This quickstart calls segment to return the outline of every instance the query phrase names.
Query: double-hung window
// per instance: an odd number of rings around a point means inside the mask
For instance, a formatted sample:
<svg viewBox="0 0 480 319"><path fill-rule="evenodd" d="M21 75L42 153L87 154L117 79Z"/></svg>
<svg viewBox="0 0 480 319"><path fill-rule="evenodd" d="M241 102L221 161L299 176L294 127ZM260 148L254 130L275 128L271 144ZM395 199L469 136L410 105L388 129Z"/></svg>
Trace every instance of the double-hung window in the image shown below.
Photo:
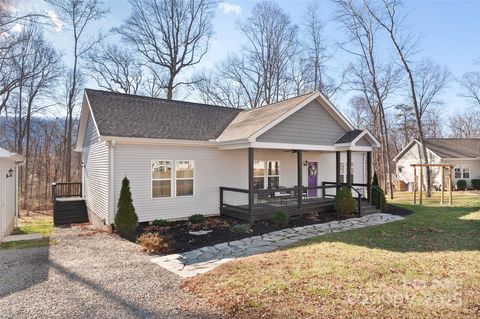
<svg viewBox="0 0 480 319"><path fill-rule="evenodd" d="M264 188L272 189L280 187L280 161L254 161L254 189L266 189Z"/></svg>
<svg viewBox="0 0 480 319"><path fill-rule="evenodd" d="M169 160L154 160L151 162L152 198L168 198L174 196L180 197L183 196L194 196L194 191L195 165L194 161L188 160L178 160L174 162ZM175 193L173 194L173 188L175 188Z"/></svg>
<svg viewBox="0 0 480 319"><path fill-rule="evenodd" d="M254 182L253 180L254 185L254 189L264 189L265 181L265 161L254 161Z"/></svg>
<svg viewBox="0 0 480 319"><path fill-rule="evenodd" d="M341 162L340 169L341 184L342 183L346 183L347 181L347 162ZM354 164L352 161L350 167L351 174L351 178L352 184L354 181Z"/></svg>
<svg viewBox="0 0 480 319"><path fill-rule="evenodd" d="M460 166L454 168L454 178L459 179L469 179L470 177L470 167L468 166Z"/></svg>
<svg viewBox="0 0 480 319"><path fill-rule="evenodd" d="M167 160L153 160L151 166L152 188L152 198L171 197L172 195L172 162Z"/></svg>
<svg viewBox="0 0 480 319"><path fill-rule="evenodd" d="M279 188L280 184L280 165L279 161L268 161L267 164L267 176L268 188L270 189Z"/></svg>
<svg viewBox="0 0 480 319"><path fill-rule="evenodd" d="M176 196L194 196L194 167L195 169L194 161L186 160L180 160L176 162L175 170L176 176Z"/></svg>

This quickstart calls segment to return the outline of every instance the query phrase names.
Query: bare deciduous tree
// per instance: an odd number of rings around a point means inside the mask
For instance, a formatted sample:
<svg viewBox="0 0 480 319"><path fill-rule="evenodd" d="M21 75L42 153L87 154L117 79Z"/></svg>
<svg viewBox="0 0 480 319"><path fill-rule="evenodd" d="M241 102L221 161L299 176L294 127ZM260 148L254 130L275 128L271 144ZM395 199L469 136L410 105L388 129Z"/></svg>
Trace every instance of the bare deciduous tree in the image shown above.
<svg viewBox="0 0 480 319"><path fill-rule="evenodd" d="M398 73L391 63L383 65L377 55L377 37L378 27L364 6L352 0L333 0L338 7L336 19L340 21L347 32L354 45L353 49L343 48L355 56L357 56L358 62L351 66L352 84L354 88L362 93L370 108L372 124L377 134L381 136L382 146L381 161L377 156L377 163L383 164L385 174L388 178L383 178L384 189L390 193L390 197L393 198L393 187L390 154L389 128L387 126L385 102L395 87L398 80Z"/></svg>
<svg viewBox="0 0 480 319"><path fill-rule="evenodd" d="M285 88L288 66L296 52L296 48L298 44L297 35L298 27L290 22L290 18L275 2L263 1L256 4L252 10L251 16L244 22L240 24L240 29L247 39L248 43L244 48L246 58L250 64L250 68L254 68L260 72L260 83L263 103L269 104L278 101L282 95L287 95L281 90Z"/></svg>
<svg viewBox="0 0 480 319"><path fill-rule="evenodd" d="M466 72L462 77L459 84L463 87L463 91L461 95L470 100L476 105L480 108L480 70L476 71ZM474 65L480 66L480 57L474 63Z"/></svg>
<svg viewBox="0 0 480 319"><path fill-rule="evenodd" d="M86 31L87 26L93 22L102 19L109 11L101 7L102 3L97 0L47 0L57 11L59 15L70 27L72 32L73 46L73 62L71 68L70 77L66 83L69 83L67 96L66 107L67 114L66 118L65 137L65 163L64 175L67 182L71 181L72 143L74 117L74 113L77 102L79 89L78 84L78 80L81 76L79 68L80 59L85 56L92 47L100 41L100 38L94 39L85 39Z"/></svg>
<svg viewBox="0 0 480 319"><path fill-rule="evenodd" d="M132 13L123 26L114 29L115 32L119 33L128 44L132 45L144 59L146 63L154 66L155 70L165 74L154 81L162 80L161 85L166 92L167 99L172 99L176 88L182 85L190 85L192 81L184 79L178 79L182 71L199 63L208 51L209 43L213 31L211 22L213 15L212 11L216 2L212 0L180 0L176 1L164 0L131 0Z"/></svg>
<svg viewBox="0 0 480 319"><path fill-rule="evenodd" d="M88 62L85 67L90 71L90 76L94 78L99 87L112 91L117 91L129 94L136 94L139 90L142 79L142 66L131 52L116 45L105 45L103 44L90 51L87 55Z"/></svg>
<svg viewBox="0 0 480 319"><path fill-rule="evenodd" d="M478 120L480 117L480 111L477 107L472 107L459 114L453 115L449 120L448 125L452 133L453 137L460 138L480 138L480 121Z"/></svg>
<svg viewBox="0 0 480 319"><path fill-rule="evenodd" d="M363 0L364 5L368 10L371 16L386 32L398 57L400 63L407 77L410 96L416 120L419 140L422 146L422 159L425 164L428 164L428 159L426 147L424 141L425 135L422 120L422 107L426 107L438 92L435 88L430 92L426 93L421 90L419 92L419 86L422 82L419 77L419 73L415 73L415 63L412 59L417 47L418 39L405 32L406 28L406 18L399 15L399 9L401 5L401 0L381 0L382 5L378 7L368 0ZM426 169L426 194L429 198L431 194L431 173L428 167ZM427 90L431 90L428 86L424 86Z"/></svg>

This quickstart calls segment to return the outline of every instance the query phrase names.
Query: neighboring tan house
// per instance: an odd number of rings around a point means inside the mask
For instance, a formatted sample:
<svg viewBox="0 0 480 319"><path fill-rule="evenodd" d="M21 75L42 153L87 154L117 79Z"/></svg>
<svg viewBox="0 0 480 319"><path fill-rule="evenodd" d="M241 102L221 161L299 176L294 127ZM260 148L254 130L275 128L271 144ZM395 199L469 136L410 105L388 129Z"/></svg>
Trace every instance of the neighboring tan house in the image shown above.
<svg viewBox="0 0 480 319"><path fill-rule="evenodd" d="M438 163L453 164L454 168L453 175L453 186L460 179L466 180L469 186L471 179L480 179L480 138L437 138L435 139L426 139L425 144L429 163ZM413 169L410 165L416 163L423 163L423 159L420 142L415 138L395 157L397 180L407 184L410 191L412 189L413 181ZM434 187L438 187L441 183L440 168L433 168L432 171Z"/></svg>
<svg viewBox="0 0 480 319"><path fill-rule="evenodd" d="M183 219L194 214L215 215L220 213L250 221L263 219L281 207L293 215L301 210L319 210L326 205L332 206L332 199L327 197L335 192L336 186L322 182L344 182L366 194L371 174L371 151L380 144L368 130L356 130L336 108L318 91L255 109L247 110L85 89L76 149L82 153L83 169L83 193L90 217L107 224L113 224L123 177L129 177L134 207L141 223L158 219Z"/></svg>
<svg viewBox="0 0 480 319"><path fill-rule="evenodd" d="M5 236L7 236L14 229L16 216L18 211L18 196L17 192L18 188L18 167L24 163L24 158L14 153L12 153L0 147L0 243Z"/></svg>

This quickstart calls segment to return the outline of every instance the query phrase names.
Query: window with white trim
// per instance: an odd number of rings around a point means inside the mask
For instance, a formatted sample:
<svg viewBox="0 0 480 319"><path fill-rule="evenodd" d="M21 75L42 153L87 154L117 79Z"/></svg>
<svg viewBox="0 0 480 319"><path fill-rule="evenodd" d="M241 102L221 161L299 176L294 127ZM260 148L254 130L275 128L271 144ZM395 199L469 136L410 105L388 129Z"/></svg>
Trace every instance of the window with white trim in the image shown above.
<svg viewBox="0 0 480 319"><path fill-rule="evenodd" d="M176 196L194 196L194 180L195 176L194 175L195 165L194 161L188 160L179 160L175 162L175 174L176 180L175 178L176 188Z"/></svg>
<svg viewBox="0 0 480 319"><path fill-rule="evenodd" d="M279 161L268 161L267 164L267 181L268 189L270 189L279 188L280 184L280 165Z"/></svg>
<svg viewBox="0 0 480 319"><path fill-rule="evenodd" d="M342 161L340 164L340 182L343 183L347 183L347 162ZM354 181L354 162L351 162L350 168L351 172L351 178L352 184Z"/></svg>
<svg viewBox="0 0 480 319"><path fill-rule="evenodd" d="M279 188L280 184L280 161L254 161L254 189L270 189Z"/></svg>
<svg viewBox="0 0 480 319"><path fill-rule="evenodd" d="M254 189L264 189L265 181L265 161L254 161L254 170L253 174L254 178L253 184L254 182Z"/></svg>
<svg viewBox="0 0 480 319"><path fill-rule="evenodd" d="M172 197L172 162L167 160L153 160L151 168L152 188L152 198Z"/></svg>
<svg viewBox="0 0 480 319"><path fill-rule="evenodd" d="M459 166L454 168L454 178L457 179L469 179L470 177L470 166L466 165L467 166Z"/></svg>

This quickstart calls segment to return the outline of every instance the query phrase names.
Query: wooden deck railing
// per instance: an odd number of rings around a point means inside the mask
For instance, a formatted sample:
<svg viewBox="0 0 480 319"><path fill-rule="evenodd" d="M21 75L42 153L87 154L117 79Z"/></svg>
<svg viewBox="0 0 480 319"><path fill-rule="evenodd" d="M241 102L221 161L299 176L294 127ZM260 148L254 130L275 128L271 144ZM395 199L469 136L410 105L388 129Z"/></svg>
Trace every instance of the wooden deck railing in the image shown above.
<svg viewBox="0 0 480 319"><path fill-rule="evenodd" d="M57 198L74 197L81 197L83 196L82 191L82 183L80 182L75 182L71 183L52 183L52 200L54 204Z"/></svg>

